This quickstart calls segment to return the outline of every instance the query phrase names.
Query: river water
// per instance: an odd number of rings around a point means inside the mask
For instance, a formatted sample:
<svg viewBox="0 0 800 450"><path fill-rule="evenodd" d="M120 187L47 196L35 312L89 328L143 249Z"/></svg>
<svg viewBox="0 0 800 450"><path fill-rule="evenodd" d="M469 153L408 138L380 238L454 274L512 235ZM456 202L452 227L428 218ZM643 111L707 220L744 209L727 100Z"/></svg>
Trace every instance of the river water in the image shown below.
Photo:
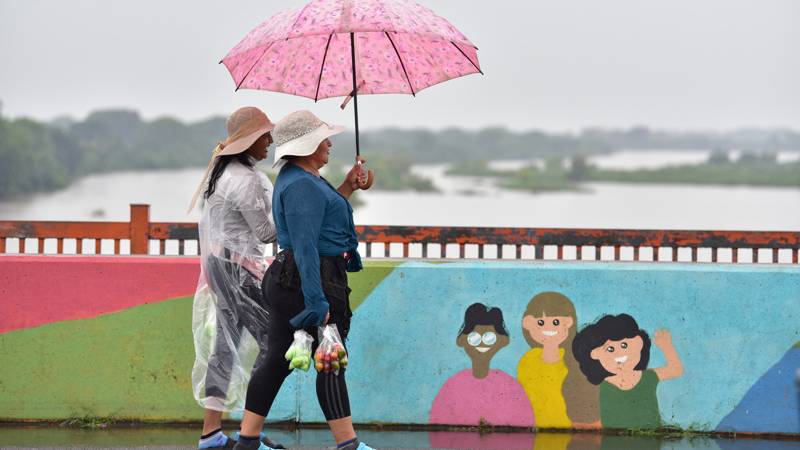
<svg viewBox="0 0 800 450"><path fill-rule="evenodd" d="M440 192L431 193L372 191L358 193L364 204L355 211L357 224L382 225L478 226L679 229L800 230L800 189L766 187L589 183L579 192L532 193L497 188L486 178L446 176L446 164L413 166L415 173L432 179ZM198 213L186 214L188 203L202 173L202 168L188 169L104 174L85 177L63 190L13 201L0 202L0 220L101 220L128 221L130 203L151 204L151 221L197 221ZM593 157L593 162L603 167L624 169L661 167L665 165L703 161L708 153L678 151L644 152L628 151ZM500 161L492 165L509 168L531 163L531 161ZM800 153L785 152L778 156L785 162L800 158Z"/></svg>

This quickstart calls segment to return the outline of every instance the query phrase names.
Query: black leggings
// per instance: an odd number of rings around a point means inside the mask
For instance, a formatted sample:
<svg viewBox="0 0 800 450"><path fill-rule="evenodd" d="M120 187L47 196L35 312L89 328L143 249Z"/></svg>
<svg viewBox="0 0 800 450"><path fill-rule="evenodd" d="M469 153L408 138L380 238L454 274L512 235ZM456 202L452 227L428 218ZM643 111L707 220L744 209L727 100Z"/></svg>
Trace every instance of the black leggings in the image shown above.
<svg viewBox="0 0 800 450"><path fill-rule="evenodd" d="M304 309L303 297L300 287L300 278L291 252L285 251L279 254L269 268L262 281L262 291L270 320L267 329L267 343L264 358L254 371L248 386L245 409L261 416L267 416L282 384L291 371L284 356L292 342L294 330L288 321ZM347 285L346 262L343 257L320 257L320 268L323 291L329 303L330 323L336 324L343 341L348 336L352 313L349 304L349 289ZM346 369L342 368L337 375L332 372L317 374L316 385L317 399L327 421L351 416L349 400L345 378ZM305 329L315 339L312 348L312 355L318 344L317 329Z"/></svg>

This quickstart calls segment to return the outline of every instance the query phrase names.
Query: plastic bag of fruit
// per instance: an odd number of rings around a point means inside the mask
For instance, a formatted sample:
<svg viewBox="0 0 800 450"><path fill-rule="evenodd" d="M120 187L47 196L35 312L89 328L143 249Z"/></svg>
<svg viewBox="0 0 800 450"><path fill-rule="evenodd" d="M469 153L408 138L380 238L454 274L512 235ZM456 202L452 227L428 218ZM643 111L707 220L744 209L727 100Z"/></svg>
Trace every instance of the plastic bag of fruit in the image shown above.
<svg viewBox="0 0 800 450"><path fill-rule="evenodd" d="M294 338L293 342L285 354L285 358L289 363L289 368L292 369L298 368L304 371L309 371L311 360L311 351L313 339L308 333L302 330L294 331Z"/></svg>
<svg viewBox="0 0 800 450"><path fill-rule="evenodd" d="M319 333L319 344L314 356L315 363L315 367L318 372L333 372L338 376L339 370L348 366L348 356L337 328L336 324L331 324L320 328Z"/></svg>

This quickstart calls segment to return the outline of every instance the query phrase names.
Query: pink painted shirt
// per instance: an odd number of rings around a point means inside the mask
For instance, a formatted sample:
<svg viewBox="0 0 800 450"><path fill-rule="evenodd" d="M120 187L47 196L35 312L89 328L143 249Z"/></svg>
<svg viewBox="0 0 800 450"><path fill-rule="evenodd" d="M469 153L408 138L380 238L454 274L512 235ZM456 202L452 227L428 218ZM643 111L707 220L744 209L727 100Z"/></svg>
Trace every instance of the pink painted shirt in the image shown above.
<svg viewBox="0 0 800 450"><path fill-rule="evenodd" d="M506 426L533 427L535 423L530 403L524 391L515 378L500 370L490 370L488 375L482 380L473 376L472 371L468 369L459 372L447 380L435 398L430 412L429 423L434 424L468 425L473 426L478 425L482 419L492 425Z"/></svg>

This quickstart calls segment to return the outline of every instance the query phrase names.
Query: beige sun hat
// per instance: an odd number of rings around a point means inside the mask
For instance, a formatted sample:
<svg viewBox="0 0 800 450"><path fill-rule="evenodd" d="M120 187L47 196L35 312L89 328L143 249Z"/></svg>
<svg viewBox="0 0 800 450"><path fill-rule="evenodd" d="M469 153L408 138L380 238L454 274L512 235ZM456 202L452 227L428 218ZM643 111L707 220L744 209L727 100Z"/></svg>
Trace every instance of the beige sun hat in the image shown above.
<svg viewBox="0 0 800 450"><path fill-rule="evenodd" d="M231 114L227 120L226 125L228 136L225 141L219 142L213 151L208 165L201 181L192 198L188 213L193 210L218 156L239 154L249 149L252 144L262 136L275 128L275 124L270 121L266 114L257 107L247 106L238 109Z"/></svg>
<svg viewBox="0 0 800 450"><path fill-rule="evenodd" d="M308 110L300 110L289 114L277 123L272 134L276 147L273 168L285 161L284 156L306 156L314 153L323 140L344 131L345 127L338 125L328 125Z"/></svg>

